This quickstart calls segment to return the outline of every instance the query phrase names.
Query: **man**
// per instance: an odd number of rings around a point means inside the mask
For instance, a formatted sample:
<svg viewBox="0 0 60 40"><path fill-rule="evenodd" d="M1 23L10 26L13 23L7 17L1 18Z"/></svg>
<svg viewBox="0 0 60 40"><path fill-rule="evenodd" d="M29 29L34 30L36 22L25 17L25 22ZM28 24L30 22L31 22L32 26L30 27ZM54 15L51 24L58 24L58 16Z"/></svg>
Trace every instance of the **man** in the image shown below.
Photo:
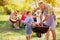
<svg viewBox="0 0 60 40"><path fill-rule="evenodd" d="M19 29L20 23L20 21L17 14L19 12L16 10L12 13L11 14L9 19L12 27L15 28L14 25L15 22L17 26L16 29Z"/></svg>
<svg viewBox="0 0 60 40"><path fill-rule="evenodd" d="M49 29L47 33L46 34L46 40L49 40L50 32L51 31L53 36L53 40L56 40L56 35L55 28L56 27L52 26L53 20L54 18L52 14L53 14L53 11L50 6L47 5L42 2L41 2L38 4L40 9L41 9L42 12L40 16L41 25L43 26L43 22L45 22L45 25L49 26ZM44 18L45 16L44 20L42 20L44 15Z"/></svg>

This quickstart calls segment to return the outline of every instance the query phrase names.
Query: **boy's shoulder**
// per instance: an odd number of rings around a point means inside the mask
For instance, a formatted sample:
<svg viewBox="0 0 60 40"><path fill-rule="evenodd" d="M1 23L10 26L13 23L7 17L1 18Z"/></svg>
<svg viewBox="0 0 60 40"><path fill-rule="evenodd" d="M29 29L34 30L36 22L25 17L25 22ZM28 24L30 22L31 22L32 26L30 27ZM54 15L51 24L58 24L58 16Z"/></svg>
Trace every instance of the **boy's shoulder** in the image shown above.
<svg viewBox="0 0 60 40"><path fill-rule="evenodd" d="M28 19L32 19L34 17L27 16L26 18Z"/></svg>

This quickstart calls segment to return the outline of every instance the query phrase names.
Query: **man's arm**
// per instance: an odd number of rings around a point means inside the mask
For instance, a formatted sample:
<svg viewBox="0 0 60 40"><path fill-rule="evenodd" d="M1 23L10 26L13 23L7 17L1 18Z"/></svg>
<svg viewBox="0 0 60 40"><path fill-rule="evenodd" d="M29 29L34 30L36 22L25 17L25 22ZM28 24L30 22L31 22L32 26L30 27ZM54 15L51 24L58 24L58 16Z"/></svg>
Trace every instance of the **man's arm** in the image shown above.
<svg viewBox="0 0 60 40"><path fill-rule="evenodd" d="M40 23L42 27L43 25L42 17L43 15L41 12L40 19Z"/></svg>
<svg viewBox="0 0 60 40"><path fill-rule="evenodd" d="M48 20L50 16L50 14L47 14L46 18L43 20L43 22Z"/></svg>
<svg viewBox="0 0 60 40"><path fill-rule="evenodd" d="M46 17L43 21L43 22L48 20L51 14L51 10L52 9L48 8L47 16Z"/></svg>
<svg viewBox="0 0 60 40"><path fill-rule="evenodd" d="M42 14L43 16L42 12L40 16L40 21L42 21Z"/></svg>

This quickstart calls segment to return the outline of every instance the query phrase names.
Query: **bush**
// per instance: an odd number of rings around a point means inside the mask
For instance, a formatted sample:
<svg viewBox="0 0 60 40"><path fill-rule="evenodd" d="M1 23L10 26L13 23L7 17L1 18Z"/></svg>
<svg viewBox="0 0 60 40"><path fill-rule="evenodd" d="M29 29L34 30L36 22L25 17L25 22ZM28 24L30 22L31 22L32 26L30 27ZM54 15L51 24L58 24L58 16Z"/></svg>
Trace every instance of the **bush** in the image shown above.
<svg viewBox="0 0 60 40"><path fill-rule="evenodd" d="M57 26L60 26L60 18L58 18L57 21Z"/></svg>

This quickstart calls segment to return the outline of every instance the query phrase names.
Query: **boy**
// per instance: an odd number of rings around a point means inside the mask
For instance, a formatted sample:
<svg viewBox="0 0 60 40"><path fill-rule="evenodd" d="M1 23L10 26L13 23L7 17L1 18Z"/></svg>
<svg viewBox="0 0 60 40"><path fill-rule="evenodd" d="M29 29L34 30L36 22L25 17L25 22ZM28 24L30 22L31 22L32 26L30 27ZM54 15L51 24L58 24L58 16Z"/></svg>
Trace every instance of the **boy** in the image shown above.
<svg viewBox="0 0 60 40"><path fill-rule="evenodd" d="M26 18L26 12L28 11L24 11L22 14L21 21L23 24Z"/></svg>
<svg viewBox="0 0 60 40"><path fill-rule="evenodd" d="M16 29L19 29L19 25L20 27L19 22L20 22L17 14L18 12L16 9L10 16L9 20L11 24L12 27L15 28L14 25L15 22L17 26Z"/></svg>
<svg viewBox="0 0 60 40"><path fill-rule="evenodd" d="M25 11L27 10L23 11L21 18L21 26L25 26L24 21L25 23L26 15L27 11Z"/></svg>
<svg viewBox="0 0 60 40"><path fill-rule="evenodd" d="M33 20L32 14L29 10L27 13L27 16L25 20L26 28L26 40L30 40L32 32L31 25L34 21Z"/></svg>

